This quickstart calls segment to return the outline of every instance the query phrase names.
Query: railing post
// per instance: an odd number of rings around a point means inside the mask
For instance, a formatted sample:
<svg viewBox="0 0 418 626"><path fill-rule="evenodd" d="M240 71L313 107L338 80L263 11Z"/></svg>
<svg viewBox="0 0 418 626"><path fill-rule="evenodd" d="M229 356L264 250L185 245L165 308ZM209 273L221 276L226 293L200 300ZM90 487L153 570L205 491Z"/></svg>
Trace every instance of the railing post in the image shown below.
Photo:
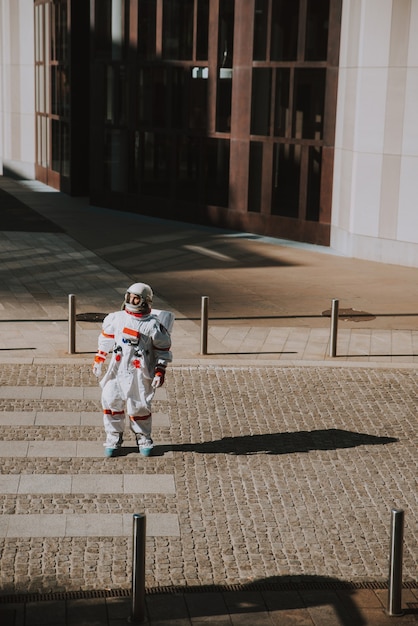
<svg viewBox="0 0 418 626"><path fill-rule="evenodd" d="M69 294L68 299L68 319L69 323L68 348L69 354L75 354L76 350L76 298L74 294Z"/></svg>
<svg viewBox="0 0 418 626"><path fill-rule="evenodd" d="M388 605L387 612L389 616L398 616L403 615L402 606L402 571L403 549L403 538L404 516L404 511L399 509L392 509L391 514L391 536L390 551L389 574Z"/></svg>
<svg viewBox="0 0 418 626"><path fill-rule="evenodd" d="M200 353L203 355L207 355L208 331L208 304L209 298L206 296L202 296L201 301L201 348Z"/></svg>
<svg viewBox="0 0 418 626"><path fill-rule="evenodd" d="M145 618L145 555L146 533L146 516L143 514L133 514L133 544L132 567L132 611L130 621L134 623L142 623Z"/></svg>
<svg viewBox="0 0 418 626"><path fill-rule="evenodd" d="M338 320L339 310L339 299L332 299L331 316L331 324L330 347L330 357L336 357L337 349Z"/></svg>

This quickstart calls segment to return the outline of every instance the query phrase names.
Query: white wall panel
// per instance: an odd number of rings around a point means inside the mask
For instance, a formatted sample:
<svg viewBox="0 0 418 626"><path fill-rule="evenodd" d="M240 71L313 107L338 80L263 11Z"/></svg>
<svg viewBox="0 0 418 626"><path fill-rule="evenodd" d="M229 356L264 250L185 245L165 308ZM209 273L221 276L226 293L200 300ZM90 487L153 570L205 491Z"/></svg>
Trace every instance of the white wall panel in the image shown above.
<svg viewBox="0 0 418 626"><path fill-rule="evenodd" d="M384 68L388 66L389 58L392 9L392 0L362 0L362 34L360 64L364 67Z"/></svg>
<svg viewBox="0 0 418 626"><path fill-rule="evenodd" d="M389 68L388 73L385 116L384 143L384 153L400 155L402 151L402 142L404 122L405 101L404 97L407 74L406 68Z"/></svg>
<svg viewBox="0 0 418 626"><path fill-rule="evenodd" d="M336 124L336 156L335 160L331 233L331 246L338 251L362 258L390 263L418 266L418 76L418 0L343 0L340 65Z"/></svg>
<svg viewBox="0 0 418 626"><path fill-rule="evenodd" d="M361 39L362 11L363 0L344 0L342 4L342 15L340 41L340 67L357 67L359 54L361 49L360 43Z"/></svg>
<svg viewBox="0 0 418 626"><path fill-rule="evenodd" d="M405 155L414 156L418 156L418 67L410 67L407 72L405 93L404 100L404 121L402 150Z"/></svg>
<svg viewBox="0 0 418 626"><path fill-rule="evenodd" d="M379 237L395 240L397 236L397 229L400 181L401 155L397 154L383 154L381 181L380 206L379 233Z"/></svg>
<svg viewBox="0 0 418 626"><path fill-rule="evenodd" d="M358 93L356 102L355 139L355 150L362 152L382 153L383 149L385 121L385 109L388 72L387 68L367 68L359 70L358 85Z"/></svg>
<svg viewBox="0 0 418 626"><path fill-rule="evenodd" d="M351 211L352 215L351 222L351 229L355 232L360 234L374 237L378 235L380 198L380 185L382 170L382 155L356 153L355 157L353 170L355 174Z"/></svg>
<svg viewBox="0 0 418 626"><path fill-rule="evenodd" d="M403 157L401 167L398 215L398 229L397 238L401 241L408 241L418 243L418 157Z"/></svg>
<svg viewBox="0 0 418 626"><path fill-rule="evenodd" d="M34 27L33 20L34 8L32 0L0 0L0 39L1 51L0 92L1 96L0 115L1 132L0 159L0 172L3 173L3 167L7 167L17 174L34 178L35 144L34 78Z"/></svg>
<svg viewBox="0 0 418 626"><path fill-rule="evenodd" d="M415 0L411 0L409 30L408 53L408 63L411 67L418 66L418 2Z"/></svg>
<svg viewBox="0 0 418 626"><path fill-rule="evenodd" d="M342 75L342 79L339 83L339 92L340 96L337 101L342 103L337 112L337 119L336 146L349 150L353 150L354 146L356 129L356 117L358 84L358 73L357 69L349 68L341 70Z"/></svg>

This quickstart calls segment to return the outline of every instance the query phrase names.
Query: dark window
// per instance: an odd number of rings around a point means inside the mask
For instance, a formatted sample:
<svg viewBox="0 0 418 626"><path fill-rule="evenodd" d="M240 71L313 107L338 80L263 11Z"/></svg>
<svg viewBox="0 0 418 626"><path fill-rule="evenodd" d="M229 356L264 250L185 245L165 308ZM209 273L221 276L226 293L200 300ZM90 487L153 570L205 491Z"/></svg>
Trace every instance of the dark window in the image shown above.
<svg viewBox="0 0 418 626"><path fill-rule="evenodd" d="M219 132L229 132L231 128L232 74L233 46L234 14L234 4L233 0L224 0L220 3L219 10L218 35L218 61L219 65L217 81L216 118L216 130Z"/></svg>
<svg viewBox="0 0 418 626"><path fill-rule="evenodd" d="M125 191L125 148L125 135L123 131L116 129L109 129L105 131L105 174L104 178L107 188L114 192L121 192Z"/></svg>
<svg viewBox="0 0 418 626"><path fill-rule="evenodd" d="M319 147L309 146L308 171L307 202L306 219L312 221L319 221L320 205L320 189L321 177L322 155L322 149Z"/></svg>
<svg viewBox="0 0 418 626"><path fill-rule="evenodd" d="M51 121L51 131L52 135L51 142L51 169L57 172L60 172L60 162L61 158L60 151L61 144L60 129L60 121L53 119Z"/></svg>
<svg viewBox="0 0 418 626"><path fill-rule="evenodd" d="M233 52L234 11L234 0L222 0L219 4L218 40L218 62L220 68L232 68Z"/></svg>
<svg viewBox="0 0 418 626"><path fill-rule="evenodd" d="M272 70L268 68L253 68L252 77L252 93L251 116L251 134L256 135L269 135L270 131L270 111L271 89L271 82Z"/></svg>
<svg viewBox="0 0 418 626"><path fill-rule="evenodd" d="M125 0L101 0L95 2L95 21L94 42L95 52L99 55L104 55L109 56L114 60L119 60L123 58L125 51L125 35L126 31L125 18Z"/></svg>
<svg viewBox="0 0 418 626"><path fill-rule="evenodd" d="M209 205L214 205L228 207L229 189L229 163L230 149L229 140L225 139L208 138L206 141L205 160L205 203Z"/></svg>
<svg viewBox="0 0 418 626"><path fill-rule="evenodd" d="M266 60L268 33L268 0L255 0L254 21L253 53L253 60Z"/></svg>
<svg viewBox="0 0 418 626"><path fill-rule="evenodd" d="M49 144L50 134L49 132L50 126L48 122L48 118L45 116L38 115L37 120L37 163L44 168L48 168L50 164L49 161L50 154L49 153Z"/></svg>
<svg viewBox="0 0 418 626"><path fill-rule="evenodd" d="M271 42L270 59L273 61L289 61L296 60L297 56L298 29L299 7L299 0L273 0L272 5Z"/></svg>
<svg viewBox="0 0 418 626"><path fill-rule="evenodd" d="M53 26L51 33L51 60L59 60L62 62L68 62L68 47L67 42L68 38L67 11L67 7L66 3L57 3L52 6Z"/></svg>
<svg viewBox="0 0 418 626"><path fill-rule="evenodd" d="M274 116L274 136L285 137L289 135L288 127L290 120L289 88L290 82L290 70L285 68L281 69L276 69Z"/></svg>
<svg viewBox="0 0 418 626"><path fill-rule="evenodd" d="M109 189L128 196L126 204L139 211L195 219L236 226L235 211L240 212L240 226L297 238L316 237L324 241L328 234L328 221L315 226L311 223L329 219L331 194L324 189L324 182L332 179L332 135L335 122L335 94L326 90L331 63L333 72L338 70L339 29L338 20L343 0L163 0L84 0L91 8L92 126L92 154L103 155L103 141L106 148L102 163L93 161L92 188L101 200L117 203L118 199L108 194ZM54 158L65 150L63 132L51 128L49 102L57 112L65 110L63 62L58 58L44 67L55 66L50 89L36 92L38 118L36 128L45 143L37 147L39 159L48 160L46 148L53 143ZM44 23L56 23L56 39L52 44L48 37L46 47L60 48L60 33L65 27L63 19L49 12ZM46 83L42 55L47 58L49 51L36 48L37 84ZM331 157L323 161L325 109L330 112L326 128ZM236 169L231 177L243 188L230 190L230 145L232 163ZM330 7L333 15L332 28L328 33ZM128 32L131 48L125 59ZM223 210L205 210L204 204ZM336 53L328 62L328 50ZM239 33L240 45L233 39Z"/></svg>
<svg viewBox="0 0 418 626"><path fill-rule="evenodd" d="M301 146L292 144L274 144L272 182L272 201L271 210L272 214L289 217L298 217L299 203L300 172L301 150Z"/></svg>
<svg viewBox="0 0 418 626"><path fill-rule="evenodd" d="M170 156L169 141L167 136L160 134L147 132L142 134L141 141L142 145L141 156L140 169L141 189L143 194L158 197L165 197L169 196L170 180L169 170Z"/></svg>
<svg viewBox="0 0 418 626"><path fill-rule="evenodd" d="M206 130L207 126L207 79L203 78L205 68L173 68L172 73L172 127L176 129Z"/></svg>
<svg viewBox="0 0 418 626"><path fill-rule="evenodd" d="M142 148L141 143L141 137L140 132L137 130L130 134L129 141L129 153L127 162L128 168L128 192L131 194L137 194L139 191L139 180L140 158Z"/></svg>
<svg viewBox="0 0 418 626"><path fill-rule="evenodd" d="M321 140L323 136L323 128L326 69L295 69L294 105L293 110L292 137L299 139L310 139Z"/></svg>
<svg viewBox="0 0 418 626"><path fill-rule="evenodd" d="M69 70L68 66L55 65L51 65L51 112L53 115L64 116L69 116L70 102L70 87L68 75Z"/></svg>
<svg viewBox="0 0 418 626"><path fill-rule="evenodd" d="M163 5L163 40L162 53L164 59L179 60L193 60L193 30L194 4L193 0L164 0Z"/></svg>
<svg viewBox="0 0 418 626"><path fill-rule="evenodd" d="M200 162L201 158L201 139L195 137L183 136L178 138L177 149L177 155L176 160L177 164L176 187L176 196L180 199L196 203L199 199Z"/></svg>
<svg viewBox="0 0 418 626"><path fill-rule="evenodd" d="M51 131L52 135L51 142L51 169L56 172L66 176L70 176L70 147L69 124L62 121L51 119Z"/></svg>
<svg viewBox="0 0 418 626"><path fill-rule="evenodd" d="M188 68L176 67L171 69L171 100L172 108L171 119L172 127L176 129L182 129L184 126L184 122L187 115L186 107L188 82L187 80Z"/></svg>
<svg viewBox="0 0 418 626"><path fill-rule="evenodd" d="M217 95L217 104L216 127L217 132L229 132L231 128L231 110L232 88L232 75L230 76L222 76L218 78ZM220 71L224 73L226 71L221 69Z"/></svg>
<svg viewBox="0 0 418 626"><path fill-rule="evenodd" d="M145 59L151 59L155 57L156 51L156 0L140 0L138 6L138 31L139 35L138 40L138 56Z"/></svg>
<svg viewBox="0 0 418 626"><path fill-rule="evenodd" d="M327 56L328 35L329 17L329 0L308 0L307 9L306 32L305 55L305 60L314 61L326 60Z"/></svg>
<svg viewBox="0 0 418 626"><path fill-rule="evenodd" d="M61 125L62 148L61 151L61 171L63 176L70 177L70 159L71 155L70 140L70 125L62 120Z"/></svg>
<svg viewBox="0 0 418 626"><path fill-rule="evenodd" d="M167 125L167 109L168 105L167 84L167 76L168 70L160 67L149 67L145 68L141 68L138 73L138 92L137 96L138 100L137 104L138 126L152 128L153 127L162 128Z"/></svg>
<svg viewBox="0 0 418 626"><path fill-rule="evenodd" d="M208 38L209 16L209 0L198 0L197 11L197 24L196 47L196 60L208 60Z"/></svg>
<svg viewBox="0 0 418 626"><path fill-rule="evenodd" d="M113 0L113 5L111 27L111 54L113 60L122 60L125 54L126 43L125 36L125 0Z"/></svg>
<svg viewBox="0 0 418 626"><path fill-rule="evenodd" d="M111 26L112 4L112 0L101 0L101 2L95 2L95 22L94 40L96 53L101 54L108 54L111 42Z"/></svg>
<svg viewBox="0 0 418 626"><path fill-rule="evenodd" d="M253 212L260 212L261 208L262 173L263 161L263 144L260 142L250 142L249 172L248 173L248 211Z"/></svg>
<svg viewBox="0 0 418 626"><path fill-rule="evenodd" d="M123 125L126 121L127 93L126 68L122 65L109 65L107 68L106 83L106 120L116 125Z"/></svg>
<svg viewBox="0 0 418 626"><path fill-rule="evenodd" d="M188 98L188 107L187 105L188 116L186 122L187 127L192 130L207 130L207 124L208 90L208 79L199 76L195 76L196 72L195 68L193 68L192 72L188 71L187 78L189 83ZM207 71L207 69L203 67L203 72Z"/></svg>

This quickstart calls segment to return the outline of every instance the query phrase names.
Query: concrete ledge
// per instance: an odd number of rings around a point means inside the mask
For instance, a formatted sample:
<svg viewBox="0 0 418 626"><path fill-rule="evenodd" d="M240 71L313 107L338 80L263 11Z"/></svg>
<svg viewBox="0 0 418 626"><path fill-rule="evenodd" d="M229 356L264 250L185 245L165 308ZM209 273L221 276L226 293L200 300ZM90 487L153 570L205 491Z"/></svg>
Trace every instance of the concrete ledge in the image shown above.
<svg viewBox="0 0 418 626"><path fill-rule="evenodd" d="M21 475L0 475L0 494L7 494L127 494L150 494L154 493L165 494L175 494L174 476L167 474L123 474L112 475L94 474L66 475L44 474L35 475L31 474L23 474Z"/></svg>
<svg viewBox="0 0 418 626"><path fill-rule="evenodd" d="M78 441L66 441L49 440L45 441L0 441L0 458L42 458L47 457L51 459L56 458L99 458L103 459L104 453L104 448L102 442ZM137 445L133 446L123 446L121 451L125 454L133 454L138 456ZM158 440L156 447L169 445L168 442ZM113 460L109 458L109 463ZM171 455L171 452L166 453ZM140 458L145 461L143 457Z"/></svg>
<svg viewBox="0 0 418 626"><path fill-rule="evenodd" d="M51 537L123 537L132 535L133 525L133 514L74 514L52 515L33 514L31 515L4 515L0 517L0 538ZM165 536L180 537L180 532L178 518L176 514L146 514L146 535L150 537Z"/></svg>
<svg viewBox="0 0 418 626"><path fill-rule="evenodd" d="M75 412L37 411L8 411L0 412L0 425L5 426L93 426L102 427L102 415L99 410L96 412ZM170 418L168 414L159 412L154 412L152 416L153 429L168 427L170 426Z"/></svg>

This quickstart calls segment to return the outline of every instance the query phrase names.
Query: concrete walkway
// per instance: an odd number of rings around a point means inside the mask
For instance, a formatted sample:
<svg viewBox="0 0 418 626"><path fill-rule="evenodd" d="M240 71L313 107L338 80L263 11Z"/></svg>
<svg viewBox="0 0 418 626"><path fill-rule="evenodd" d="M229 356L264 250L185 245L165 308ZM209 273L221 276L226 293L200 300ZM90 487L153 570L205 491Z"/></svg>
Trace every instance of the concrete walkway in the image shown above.
<svg viewBox="0 0 418 626"><path fill-rule="evenodd" d="M4 334L2 356L8 363L12 359L68 356L68 294L75 294L77 314L104 313L119 307L128 282L141 280L149 282L155 291L157 308L168 308L176 313L177 319L173 336L176 363L198 359L200 363L250 360L260 362L332 362L333 367L343 361L352 365L389 363L413 365L418 362L418 316L417 269L357 260L334 255L329 249L252 235L161 220L90 206L82 199L65 196L37 182L0 178L0 189L13 195L14 199L36 210L45 221L44 232L24 231L34 225L32 221L22 222L22 231L1 231L2 297L0 317ZM76 349L80 358L95 350L98 324L80 321L77 325ZM203 295L209 297L209 320L208 355L201 359L201 304ZM330 357L330 311L333 298L339 301L340 315L338 328L336 358ZM60 227L63 232L48 232L48 223Z"/></svg>
<svg viewBox="0 0 418 626"><path fill-rule="evenodd" d="M70 198L38 183L0 178L0 202L10 208L0 239L0 424L3 432L0 447L0 623L5 626L123 624L131 614L132 514L144 511L147 517L145 623L156 625L244 624L345 626L417 624L418 553L416 372L417 356L416 269L363 262L334 255L332 251L251 235L159 220L89 206L83 199ZM127 431L121 457L104 459L98 383L90 372L102 315L119 307L128 284L141 280L153 285L156 307L176 312L172 349L176 358L155 401L154 426L155 454L147 460L138 457L132 436ZM391 508L405 510L402 617L387 616L388 550ZM336 358L329 356L330 322L329 311L333 297L341 301ZM75 294L77 303L76 352L69 355L68 294ZM208 355L201 354L201 296L209 296Z"/></svg>

